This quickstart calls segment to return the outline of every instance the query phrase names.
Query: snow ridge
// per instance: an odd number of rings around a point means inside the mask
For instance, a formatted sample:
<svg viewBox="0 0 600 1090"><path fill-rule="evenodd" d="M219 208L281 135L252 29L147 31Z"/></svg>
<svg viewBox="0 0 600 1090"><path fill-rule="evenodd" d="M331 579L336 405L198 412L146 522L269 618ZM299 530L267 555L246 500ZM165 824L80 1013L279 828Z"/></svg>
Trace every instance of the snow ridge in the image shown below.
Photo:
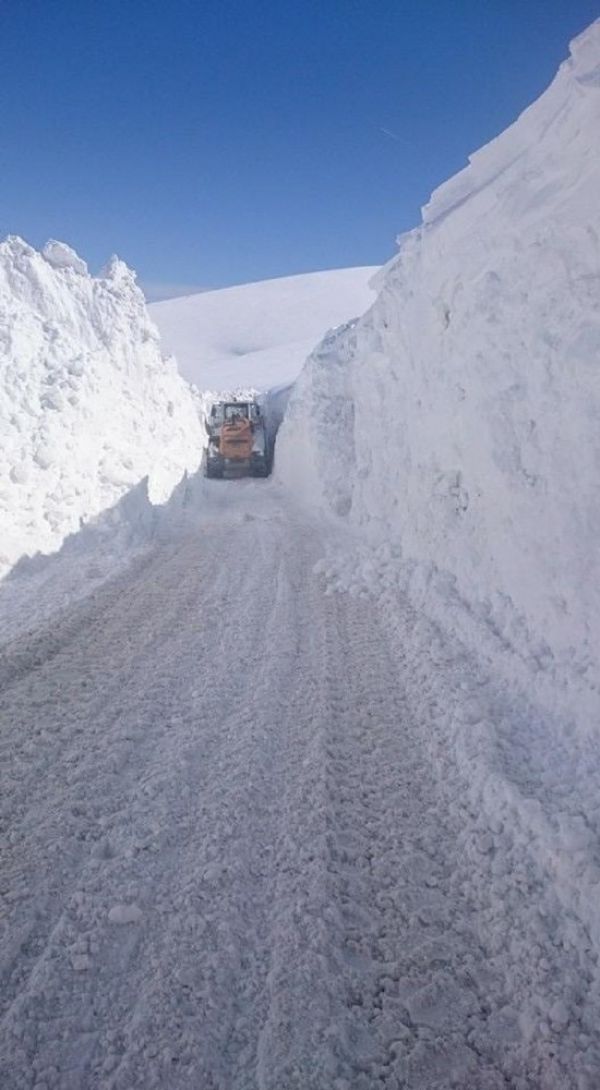
<svg viewBox="0 0 600 1090"><path fill-rule="evenodd" d="M86 264L68 245L51 240L41 254L15 235L0 243L0 520L3 530L0 546L0 575L25 554L58 549L63 539L85 520L112 505L125 492L148 475L151 499L164 500L185 470L198 467L204 441L198 400L177 372L174 362L162 359L157 331L149 318L143 296L130 269L114 256L100 277L89 276Z"/></svg>

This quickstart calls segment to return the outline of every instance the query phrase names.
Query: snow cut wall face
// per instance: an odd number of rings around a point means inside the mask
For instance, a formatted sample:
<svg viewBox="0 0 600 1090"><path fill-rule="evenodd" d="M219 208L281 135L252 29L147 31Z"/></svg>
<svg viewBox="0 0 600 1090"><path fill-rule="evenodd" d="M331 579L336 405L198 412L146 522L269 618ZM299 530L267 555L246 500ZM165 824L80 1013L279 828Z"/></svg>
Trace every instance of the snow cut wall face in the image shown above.
<svg viewBox="0 0 600 1090"><path fill-rule="evenodd" d="M423 570L451 573L446 583L474 615L485 618L500 639L518 650L535 645L540 668L567 667L585 683L594 683L600 632L600 20L576 40L550 88L512 127L473 156L468 167L436 192L423 213L423 225L400 241L400 252L379 275L379 295L372 309L357 323L327 338L308 362L294 392L278 444L278 476L308 498L365 528L374 542L393 537Z"/></svg>
<svg viewBox="0 0 600 1090"><path fill-rule="evenodd" d="M197 468L204 440L197 403L172 361L162 360L157 331L147 315L144 298L127 266L114 257L101 277L91 277L84 262L68 246L52 241L40 254L16 236L0 243L0 572L4 573L21 555L53 550L84 521L114 503L117 498L148 474L151 499L164 500L186 469Z"/></svg>

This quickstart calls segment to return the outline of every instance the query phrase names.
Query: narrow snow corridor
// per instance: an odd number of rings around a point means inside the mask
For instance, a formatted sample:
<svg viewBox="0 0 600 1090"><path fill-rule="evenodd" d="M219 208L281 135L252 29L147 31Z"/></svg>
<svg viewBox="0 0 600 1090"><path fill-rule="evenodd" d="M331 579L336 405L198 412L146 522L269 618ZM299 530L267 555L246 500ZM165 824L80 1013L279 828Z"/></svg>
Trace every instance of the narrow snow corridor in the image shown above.
<svg viewBox="0 0 600 1090"><path fill-rule="evenodd" d="M0 1085L16 1090L409 1090L591 1089L600 1070L598 984L583 924L559 904L551 881L529 849L474 810L457 758L449 720L477 683L470 666L399 599L392 618L369 599L327 593L324 579L312 571L324 550L324 530L288 507L272 483L209 486L204 519L175 541L156 547L45 630L30 633L2 648L0 692L4 927L0 948L1 994Z"/></svg>

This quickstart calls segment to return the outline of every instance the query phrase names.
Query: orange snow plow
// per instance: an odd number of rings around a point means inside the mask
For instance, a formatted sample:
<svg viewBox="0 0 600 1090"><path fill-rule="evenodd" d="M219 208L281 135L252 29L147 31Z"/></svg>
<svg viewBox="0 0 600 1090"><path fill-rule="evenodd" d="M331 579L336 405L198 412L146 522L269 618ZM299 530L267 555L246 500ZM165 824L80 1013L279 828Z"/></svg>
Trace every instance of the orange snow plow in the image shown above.
<svg viewBox="0 0 600 1090"><path fill-rule="evenodd" d="M250 421L247 417L243 417L236 414L231 419L224 422L221 428L219 448L221 457L225 459L246 461L250 459L253 443L253 436Z"/></svg>
<svg viewBox="0 0 600 1090"><path fill-rule="evenodd" d="M209 439L206 456L205 473L206 477L241 476L247 475L261 477L267 476L269 471L269 463L266 430L260 408L256 401L215 402L206 423Z"/></svg>

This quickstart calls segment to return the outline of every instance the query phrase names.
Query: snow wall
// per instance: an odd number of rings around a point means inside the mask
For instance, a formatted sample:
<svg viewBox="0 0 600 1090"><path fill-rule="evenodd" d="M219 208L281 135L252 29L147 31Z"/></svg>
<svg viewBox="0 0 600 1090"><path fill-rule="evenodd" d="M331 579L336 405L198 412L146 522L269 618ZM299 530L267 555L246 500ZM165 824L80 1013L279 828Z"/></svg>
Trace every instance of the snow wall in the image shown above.
<svg viewBox="0 0 600 1090"><path fill-rule="evenodd" d="M200 401L178 373L174 362L162 359L157 330L148 315L143 295L135 282L135 274L115 257L100 277L89 276L85 263L66 245L51 241L40 254L18 237L9 237L0 247L0 576L23 555L54 550L83 522L110 506L147 475L151 500L163 502L186 470L197 469L205 442Z"/></svg>
<svg viewBox="0 0 600 1090"><path fill-rule="evenodd" d="M424 211L422 226L400 239L400 253L377 275L378 299L362 319L330 334L309 359L294 391L278 441L277 476L294 491L364 531L360 540L370 542L371 555L362 573L373 589L395 566L396 578L428 613L528 681L540 679L540 691L589 724L598 712L600 615L600 27L599 20L571 44L571 53L548 90L501 136L471 157L468 167L436 191ZM362 557L341 579L360 584Z"/></svg>

